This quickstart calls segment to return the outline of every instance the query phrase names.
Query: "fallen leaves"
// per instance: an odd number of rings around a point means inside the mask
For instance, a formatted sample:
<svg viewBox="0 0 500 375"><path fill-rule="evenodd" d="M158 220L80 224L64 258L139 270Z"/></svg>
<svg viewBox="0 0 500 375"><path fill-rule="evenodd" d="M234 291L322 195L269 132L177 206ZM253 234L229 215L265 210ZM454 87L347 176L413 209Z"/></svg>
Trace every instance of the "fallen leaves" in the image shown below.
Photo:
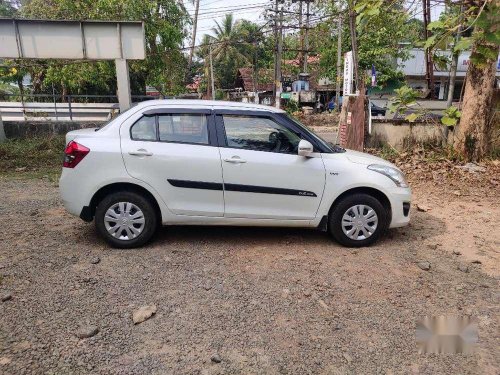
<svg viewBox="0 0 500 375"><path fill-rule="evenodd" d="M365 151L384 158L396 164L405 174L410 186L425 185L432 184L443 192L455 197L468 196L498 196L500 184L500 160L486 160L480 163L466 163L454 160L447 154L445 149L427 149L417 145L412 149L401 153L393 152L387 152L381 149L369 149Z"/></svg>

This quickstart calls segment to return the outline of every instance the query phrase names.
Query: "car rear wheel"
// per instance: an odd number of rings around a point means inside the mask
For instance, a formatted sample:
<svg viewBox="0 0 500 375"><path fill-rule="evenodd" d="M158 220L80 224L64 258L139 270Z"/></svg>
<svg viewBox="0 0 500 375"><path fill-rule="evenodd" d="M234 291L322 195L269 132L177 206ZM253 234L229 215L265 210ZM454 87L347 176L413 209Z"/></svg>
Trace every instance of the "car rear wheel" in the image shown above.
<svg viewBox="0 0 500 375"><path fill-rule="evenodd" d="M141 246L151 239L156 230L157 224L157 217L153 206L149 200L137 193L125 191L120 191L107 196L96 206L95 223L97 230L100 234L111 246L119 248L132 248Z"/></svg>
<svg viewBox="0 0 500 375"><path fill-rule="evenodd" d="M370 195L359 193L344 197L334 208L330 214L328 227L331 235L341 244L348 247L358 247L367 246L373 244L387 228L387 220L388 216L386 210L379 200Z"/></svg>

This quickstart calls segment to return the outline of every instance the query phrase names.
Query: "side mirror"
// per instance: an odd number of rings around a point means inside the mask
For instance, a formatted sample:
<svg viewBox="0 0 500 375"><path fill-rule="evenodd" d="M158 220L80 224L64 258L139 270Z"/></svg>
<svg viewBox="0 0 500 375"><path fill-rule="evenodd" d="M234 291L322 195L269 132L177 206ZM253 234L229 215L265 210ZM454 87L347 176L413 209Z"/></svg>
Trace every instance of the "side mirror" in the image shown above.
<svg viewBox="0 0 500 375"><path fill-rule="evenodd" d="M313 152L313 146L309 141L305 140L301 140L299 143L298 148L298 155L301 156L310 157Z"/></svg>

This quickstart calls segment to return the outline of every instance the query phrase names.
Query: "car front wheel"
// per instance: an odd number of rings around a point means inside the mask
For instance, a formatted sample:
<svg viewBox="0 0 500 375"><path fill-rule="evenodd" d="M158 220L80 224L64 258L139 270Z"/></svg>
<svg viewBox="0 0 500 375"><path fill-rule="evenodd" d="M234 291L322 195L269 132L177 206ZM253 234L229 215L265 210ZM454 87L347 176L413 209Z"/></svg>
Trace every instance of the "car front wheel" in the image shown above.
<svg viewBox="0 0 500 375"><path fill-rule="evenodd" d="M122 191L107 195L96 207L95 219L95 223L97 230L100 234L111 246L119 248L132 248L141 246L151 239L155 232L157 225L157 219L154 208L150 201L142 196L134 192Z"/></svg>
<svg viewBox="0 0 500 375"><path fill-rule="evenodd" d="M387 228L387 222L388 216L386 210L379 200L372 196L367 194L358 193L343 198L334 208L330 213L329 222L329 233L341 244L348 247L357 247L368 246L374 243Z"/></svg>

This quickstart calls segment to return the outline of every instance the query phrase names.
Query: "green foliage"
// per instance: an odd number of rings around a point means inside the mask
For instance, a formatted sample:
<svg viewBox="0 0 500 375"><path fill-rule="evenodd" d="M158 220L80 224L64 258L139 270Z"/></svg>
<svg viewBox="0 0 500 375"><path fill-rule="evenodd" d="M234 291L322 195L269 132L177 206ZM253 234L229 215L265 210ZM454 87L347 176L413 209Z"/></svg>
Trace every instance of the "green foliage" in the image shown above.
<svg viewBox="0 0 500 375"><path fill-rule="evenodd" d="M232 88L235 82L237 70L242 67L267 66L273 57L265 53L261 44L265 42L265 38L260 26L247 20L241 20L235 21L232 14L227 14L224 19L220 23L216 21L215 26L212 30L214 36L205 34L200 48L198 54L204 60L206 73L208 73L209 57L211 44L214 70L214 74L217 86L224 89ZM208 78L208 74L204 76Z"/></svg>
<svg viewBox="0 0 500 375"><path fill-rule="evenodd" d="M65 144L65 136L48 136L46 137L36 137L25 139L8 140L6 143L0 143L0 173L11 172L15 172L16 168L25 171L47 171L61 168L62 164L62 157Z"/></svg>
<svg viewBox="0 0 500 375"><path fill-rule="evenodd" d="M448 56L442 55L438 53L434 53L432 58L433 60L434 65L438 67L441 70L446 71L447 68L449 63L450 63L450 59Z"/></svg>
<svg viewBox="0 0 500 375"><path fill-rule="evenodd" d="M290 115L292 115L298 112L299 112L300 108L298 102L295 100L290 100L286 101L286 102L284 110Z"/></svg>
<svg viewBox="0 0 500 375"><path fill-rule="evenodd" d="M500 44L500 2L496 1L485 1L481 7L467 5L454 4L450 2L450 6L441 15L439 20L432 22L428 25L428 29L433 34L424 42L424 48L437 48L448 45L448 41L457 31L464 32L472 29L471 37L462 37L454 46L453 51L458 54L460 51L469 50L475 46L471 55L471 61L478 66L487 65L496 60L498 55L498 47Z"/></svg>
<svg viewBox="0 0 500 375"><path fill-rule="evenodd" d="M132 92L136 94L144 93L145 85L152 85L166 95L184 91L184 75L186 60L181 50L189 18L184 6L176 0L93 0L55 0L48 2L44 0L31 0L24 3L19 12L22 17L40 19L136 20L143 20L145 24L145 31L147 52L145 60L130 62ZM53 83L57 92L80 94L84 93L101 94L113 94L116 89L114 66L113 62L92 62L23 60L7 62L12 66L18 67L24 74L29 73L33 79L33 91L38 92L51 92ZM5 76L0 76L0 79L5 80Z"/></svg>
<svg viewBox="0 0 500 375"><path fill-rule="evenodd" d="M354 9L357 13L357 17L356 22L359 27L363 29L368 25L370 18L379 16L382 8L383 11L384 0L368 0L370 1L363 0L355 2Z"/></svg>
<svg viewBox="0 0 500 375"><path fill-rule="evenodd" d="M358 52L359 68L361 72L370 70L373 63L377 70L377 83L383 85L390 80L404 80L402 75L392 61L399 58L405 61L409 56L409 50L416 42L419 36L418 23L410 21L408 14L403 10L404 0L387 1L379 0L356 0L354 6L357 16ZM345 29L343 34L348 40L348 46L346 50L350 50L350 35L347 22L345 22Z"/></svg>
<svg viewBox="0 0 500 375"><path fill-rule="evenodd" d="M410 87L405 85L398 89L394 90L395 95L392 99L389 107L389 111L393 113L403 113L407 109L412 106L416 104L416 100L420 97L419 96L418 92Z"/></svg>
<svg viewBox="0 0 500 375"><path fill-rule="evenodd" d="M377 151L379 157L383 158L383 159L391 161L395 161L399 156L400 154L395 148L390 145L386 143L383 143L381 149Z"/></svg>
<svg viewBox="0 0 500 375"><path fill-rule="evenodd" d="M469 50L472 46L473 42L473 39L469 37L462 37L455 45L453 51L456 52L460 52L465 50Z"/></svg>
<svg viewBox="0 0 500 375"><path fill-rule="evenodd" d="M447 125L445 126L451 127L455 126L458 122L461 116L461 112L456 107L452 106L451 106L444 111L444 115L441 119L442 124Z"/></svg>
<svg viewBox="0 0 500 375"><path fill-rule="evenodd" d="M4 0L0 0L0 17L13 17L16 15L17 11L16 7L14 7L11 1Z"/></svg>
<svg viewBox="0 0 500 375"><path fill-rule="evenodd" d="M424 119L429 120L428 116L425 116L429 113L425 109L418 105L417 100L419 97L419 93L415 90L408 86L404 86L400 88L395 90L394 89L395 95L391 101L391 105L389 107L389 111L393 113L402 114L410 110L411 112L405 116L405 120L406 120L412 123L420 119Z"/></svg>
<svg viewBox="0 0 500 375"><path fill-rule="evenodd" d="M412 113L408 115L404 118L408 121L411 122L414 122L421 116L417 113Z"/></svg>

